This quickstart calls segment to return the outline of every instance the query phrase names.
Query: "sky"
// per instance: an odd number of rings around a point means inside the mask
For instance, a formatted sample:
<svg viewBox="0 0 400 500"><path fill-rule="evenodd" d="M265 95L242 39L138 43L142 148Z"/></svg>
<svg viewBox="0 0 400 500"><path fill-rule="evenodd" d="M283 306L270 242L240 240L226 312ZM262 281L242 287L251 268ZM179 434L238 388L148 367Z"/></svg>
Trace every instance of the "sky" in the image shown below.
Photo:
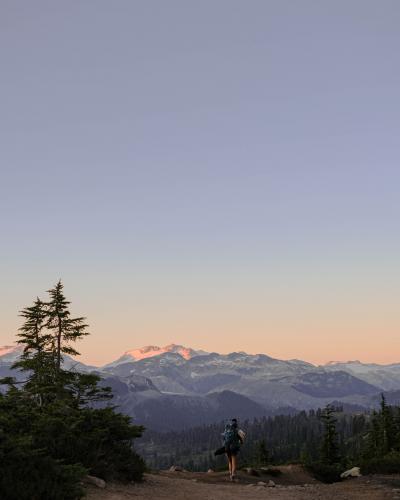
<svg viewBox="0 0 400 500"><path fill-rule="evenodd" d="M17 313L62 278L73 315L87 315L91 335L78 345L83 361L99 365L119 357L124 351L143 346L176 343L211 351L263 353L282 359L298 358L316 363L355 359L383 363L400 362L400 90L400 2L396 0L248 0L114 0L58 1L0 0L0 344L12 344L21 321Z"/></svg>

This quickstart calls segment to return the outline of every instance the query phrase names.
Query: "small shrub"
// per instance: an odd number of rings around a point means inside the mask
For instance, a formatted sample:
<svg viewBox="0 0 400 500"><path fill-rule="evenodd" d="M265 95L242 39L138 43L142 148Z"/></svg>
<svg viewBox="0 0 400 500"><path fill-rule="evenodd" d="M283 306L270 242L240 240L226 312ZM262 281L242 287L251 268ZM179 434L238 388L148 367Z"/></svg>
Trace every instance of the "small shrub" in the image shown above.
<svg viewBox="0 0 400 500"><path fill-rule="evenodd" d="M338 463L329 465L319 462L315 462L307 466L307 468L313 475L316 479L322 482L327 483L332 483L341 481L340 475L343 471L343 467Z"/></svg>
<svg viewBox="0 0 400 500"><path fill-rule="evenodd" d="M85 496L79 482L87 472L81 465L67 465L48 456L44 455L42 451L32 449L31 443L27 440L5 438L0 445L0 498L10 500L76 500Z"/></svg>

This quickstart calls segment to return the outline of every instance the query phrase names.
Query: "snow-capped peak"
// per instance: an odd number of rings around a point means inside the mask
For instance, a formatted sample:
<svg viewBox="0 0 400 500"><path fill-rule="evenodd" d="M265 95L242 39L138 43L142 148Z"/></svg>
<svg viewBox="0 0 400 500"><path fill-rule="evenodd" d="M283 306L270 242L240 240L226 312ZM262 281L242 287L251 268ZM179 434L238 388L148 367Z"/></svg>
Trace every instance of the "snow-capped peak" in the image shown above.
<svg viewBox="0 0 400 500"><path fill-rule="evenodd" d="M14 351L17 348L14 346L3 346L1 347L0 348L0 356L2 356Z"/></svg>
<svg viewBox="0 0 400 500"><path fill-rule="evenodd" d="M192 349L181 345L171 344L163 347L153 346L146 346L142 348L130 350L125 352L123 356L128 356L137 361L143 359L160 355L166 353L176 353L181 355L184 359L188 360L198 353Z"/></svg>
<svg viewBox="0 0 400 500"><path fill-rule="evenodd" d="M21 354L23 350L23 347L18 345L15 345L11 346L0 346L0 357L1 361L9 362L17 360Z"/></svg>
<svg viewBox="0 0 400 500"><path fill-rule="evenodd" d="M330 361L325 364L325 366L344 365L360 365L362 364L361 361L357 360L350 360L348 361Z"/></svg>
<svg viewBox="0 0 400 500"><path fill-rule="evenodd" d="M118 359L104 366L109 367L116 366L123 363L134 362L168 353L178 354L186 360L190 360L194 356L202 354L206 354L205 351L198 351L181 345L173 344L169 344L169 345L162 347L151 345L136 349L128 350Z"/></svg>

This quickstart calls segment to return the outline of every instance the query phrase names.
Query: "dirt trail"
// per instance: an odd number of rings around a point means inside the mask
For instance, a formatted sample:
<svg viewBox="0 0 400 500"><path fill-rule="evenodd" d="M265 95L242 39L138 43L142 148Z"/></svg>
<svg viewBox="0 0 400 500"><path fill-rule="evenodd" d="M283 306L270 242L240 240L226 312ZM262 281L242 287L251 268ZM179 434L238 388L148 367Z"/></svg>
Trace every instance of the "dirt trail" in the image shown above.
<svg viewBox="0 0 400 500"><path fill-rule="evenodd" d="M290 500L308 500L312 499L329 500L377 500L400 499L400 475L384 476L369 476L350 479L339 483L328 485L317 482L312 478L300 466L287 466L282 469L282 475L277 478L261 477L254 477L240 472L238 482L232 484L228 479L226 473L215 473L165 472L146 474L144 483L127 485L115 484L108 484L105 490L89 487L87 499L92 500L118 500L131 499L140 500L144 499L159 500L255 500L263 499ZM275 488L256 484L260 481L267 483L271 478L276 484Z"/></svg>

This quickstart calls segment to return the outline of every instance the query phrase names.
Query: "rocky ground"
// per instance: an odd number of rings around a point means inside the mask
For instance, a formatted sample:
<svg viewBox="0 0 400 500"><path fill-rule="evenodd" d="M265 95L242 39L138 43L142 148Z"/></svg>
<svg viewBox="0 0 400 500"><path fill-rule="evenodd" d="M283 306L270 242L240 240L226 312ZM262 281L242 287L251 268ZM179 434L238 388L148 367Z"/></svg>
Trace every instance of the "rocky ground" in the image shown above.
<svg viewBox="0 0 400 500"><path fill-rule="evenodd" d="M323 484L315 480L299 466L292 465L279 468L283 473L278 477L271 477L267 475L255 477L243 472L239 472L237 483L231 483L226 473L163 472L146 474L144 483L131 485L107 484L105 489L88 486L88 500L146 499L159 500L242 500L276 499L283 500L302 499L341 500L375 500L400 499L400 474L387 476L380 475L351 478L335 484ZM275 485L268 486L269 481L273 481Z"/></svg>

